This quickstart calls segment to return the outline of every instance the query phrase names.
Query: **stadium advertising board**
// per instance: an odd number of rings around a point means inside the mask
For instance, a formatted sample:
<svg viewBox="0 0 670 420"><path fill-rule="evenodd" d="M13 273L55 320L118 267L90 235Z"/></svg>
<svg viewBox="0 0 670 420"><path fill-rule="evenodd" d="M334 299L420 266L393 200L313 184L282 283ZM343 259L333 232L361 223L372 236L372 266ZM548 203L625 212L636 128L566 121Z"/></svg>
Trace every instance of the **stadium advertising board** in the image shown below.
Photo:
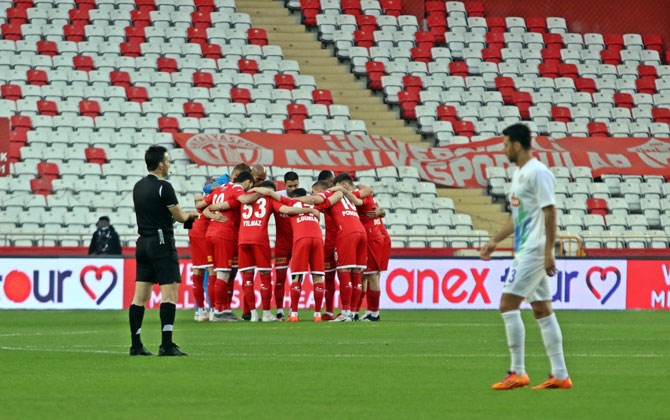
<svg viewBox="0 0 670 420"><path fill-rule="evenodd" d="M444 186L455 187L482 188L487 186L486 168L492 166L508 166L508 160L504 154L502 137L460 145L428 148L418 147L381 136L297 135L258 133L251 132L240 134L222 134L218 133L190 134L185 133L175 134L175 140L195 163L206 165L222 165L233 166L240 162L301 169L326 169L340 171L357 171L389 166L411 166L417 168L421 179ZM608 173L670 176L670 139L642 138L617 138L615 142L608 138L588 138L588 148L584 147L584 138L568 137L555 141L540 135L534 142L534 155L548 166L587 166L592 168L593 177Z"/></svg>
<svg viewBox="0 0 670 420"><path fill-rule="evenodd" d="M628 262L628 269L629 273L634 273L634 279L631 274L631 284L634 280L634 286L629 288L627 295L627 308L632 309L670 309L670 260L634 260Z"/></svg>
<svg viewBox="0 0 670 420"><path fill-rule="evenodd" d="M63 258L1 258L0 263L0 309L118 309L122 307L122 294L125 286L123 260L119 259Z"/></svg>

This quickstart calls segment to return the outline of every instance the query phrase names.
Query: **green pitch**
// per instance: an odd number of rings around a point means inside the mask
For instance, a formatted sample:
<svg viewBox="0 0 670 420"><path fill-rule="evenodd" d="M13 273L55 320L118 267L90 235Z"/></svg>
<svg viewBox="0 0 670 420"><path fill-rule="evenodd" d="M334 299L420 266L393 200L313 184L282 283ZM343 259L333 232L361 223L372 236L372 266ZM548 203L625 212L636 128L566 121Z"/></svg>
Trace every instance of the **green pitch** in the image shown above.
<svg viewBox="0 0 670 420"><path fill-rule="evenodd" d="M192 310L178 312L174 339L189 358L128 357L129 339L126 311L0 311L0 418L7 419L280 419L597 419L669 419L667 391L670 368L670 325L667 312L559 312L568 367L575 386L572 390L531 391L527 388L510 391L492 391L489 386L503 377L510 364L500 314L490 311L383 311L381 323L313 324L310 312L303 312L300 324L194 323ZM533 386L543 381L550 371L536 322L526 310L527 369ZM160 340L158 311L146 311L142 341L156 354Z"/></svg>

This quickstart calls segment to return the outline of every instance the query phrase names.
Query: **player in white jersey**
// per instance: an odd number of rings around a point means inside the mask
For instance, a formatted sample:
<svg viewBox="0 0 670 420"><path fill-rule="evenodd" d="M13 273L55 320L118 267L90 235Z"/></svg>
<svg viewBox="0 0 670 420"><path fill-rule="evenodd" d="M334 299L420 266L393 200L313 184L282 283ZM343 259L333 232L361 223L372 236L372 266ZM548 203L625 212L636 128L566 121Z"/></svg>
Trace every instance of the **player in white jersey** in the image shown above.
<svg viewBox="0 0 670 420"><path fill-rule="evenodd" d="M507 339L511 355L511 367L507 376L500 382L493 385L493 389L506 390L528 386L530 381L525 371L524 353L525 349L525 329L520 312L520 305L524 299L530 303L539 326L551 365L552 372L548 380L532 389L567 389L572 387L564 359L561 330L551 305L552 295L548 276L556 275L554 244L556 233L555 184L554 176L545 165L533 157L531 150L531 136L529 128L522 124L514 124L503 131L505 153L511 163L516 163L518 168L513 177L509 196L511 211L510 218L499 232L481 248L481 259L489 260L498 243L514 232L515 258L507 273L500 304L500 311L505 324Z"/></svg>

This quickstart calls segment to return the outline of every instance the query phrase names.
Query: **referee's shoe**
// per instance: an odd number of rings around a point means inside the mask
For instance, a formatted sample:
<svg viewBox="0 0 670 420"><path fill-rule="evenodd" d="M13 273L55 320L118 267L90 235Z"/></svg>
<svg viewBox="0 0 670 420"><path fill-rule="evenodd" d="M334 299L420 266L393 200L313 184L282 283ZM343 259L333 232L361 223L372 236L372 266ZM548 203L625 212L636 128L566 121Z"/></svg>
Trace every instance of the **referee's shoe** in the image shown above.
<svg viewBox="0 0 670 420"><path fill-rule="evenodd" d="M159 350L158 356L185 356L189 355L179 350L179 346L174 343L172 343L166 346L160 345Z"/></svg>
<svg viewBox="0 0 670 420"><path fill-rule="evenodd" d="M130 356L151 356L152 354L146 347L142 346L140 347L131 347L129 352Z"/></svg>

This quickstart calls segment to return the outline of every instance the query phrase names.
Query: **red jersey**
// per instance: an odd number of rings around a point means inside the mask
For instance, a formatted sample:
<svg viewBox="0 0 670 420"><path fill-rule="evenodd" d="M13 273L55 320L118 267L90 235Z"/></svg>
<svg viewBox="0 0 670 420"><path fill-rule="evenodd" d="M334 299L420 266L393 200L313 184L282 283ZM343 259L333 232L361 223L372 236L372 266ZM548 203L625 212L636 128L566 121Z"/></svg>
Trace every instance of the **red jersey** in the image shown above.
<svg viewBox="0 0 670 420"><path fill-rule="evenodd" d="M219 212L229 220L223 222L211 221L207 232L207 236L218 236L222 238L234 240L237 238L239 229L240 211L241 204L237 198L245 193L243 187L237 184L229 183L220 187L205 197L205 201L208 205L226 202L230 204L230 209Z"/></svg>
<svg viewBox="0 0 670 420"><path fill-rule="evenodd" d="M314 238L322 240L322 233L319 221L319 218L311 214L298 214L290 217L290 219L295 239L310 238ZM315 205L306 204L298 200L290 200L286 205L299 208L315 208L320 211L328 207L329 202L325 202L321 205Z"/></svg>
<svg viewBox="0 0 670 420"><path fill-rule="evenodd" d="M241 219L238 244L254 244L269 245L268 225L270 216L275 210L281 207L281 203L271 198L265 196L261 196L252 203L242 205L240 211Z"/></svg>
<svg viewBox="0 0 670 420"><path fill-rule="evenodd" d="M338 230L338 227L336 222L333 218L329 212L324 212L325 228L326 233L325 236L325 242L324 249L334 249L336 246L336 238Z"/></svg>
<svg viewBox="0 0 670 420"><path fill-rule="evenodd" d="M355 205L345 196L342 199L330 207L326 209L326 213L331 215L335 223L337 230L337 235L345 236L355 232L365 233L365 229L361 222ZM318 193L327 201L334 193L334 191L323 191Z"/></svg>
<svg viewBox="0 0 670 420"><path fill-rule="evenodd" d="M359 217L366 231L369 238L381 235L381 228L383 224L381 217L374 217L372 218L367 215L370 212L374 212L378 205L372 195L364 198L360 198L360 191L357 190L352 193L363 201L363 205L357 207Z"/></svg>
<svg viewBox="0 0 670 420"><path fill-rule="evenodd" d="M293 232L291 220L289 214L280 213L278 209L281 207L281 204L287 205L292 205L292 203L288 197L282 196L282 200L280 205L274 208L273 212L276 226L276 232L275 249L282 249L291 250L293 245ZM286 202L283 200L286 199Z"/></svg>
<svg viewBox="0 0 670 420"><path fill-rule="evenodd" d="M198 209L197 211L200 216L194 220L192 227L189 234L198 237L203 237L205 236L211 220L202 214L202 210Z"/></svg>

